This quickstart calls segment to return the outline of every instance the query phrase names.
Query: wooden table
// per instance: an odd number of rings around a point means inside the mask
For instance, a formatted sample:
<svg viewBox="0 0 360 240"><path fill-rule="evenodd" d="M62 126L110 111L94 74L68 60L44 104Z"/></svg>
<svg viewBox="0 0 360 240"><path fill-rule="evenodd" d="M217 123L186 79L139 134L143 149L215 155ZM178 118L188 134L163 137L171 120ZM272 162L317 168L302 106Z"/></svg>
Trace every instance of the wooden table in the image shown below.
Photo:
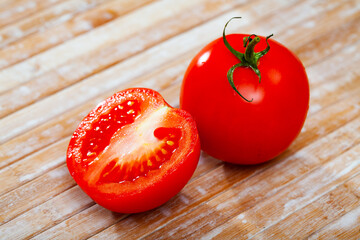
<svg viewBox="0 0 360 240"><path fill-rule="evenodd" d="M249 239L360 239L360 11L360 2L356 0L237 0L185 0L179 1L119 0L1 0L0 5L0 131L0 239L34 238L39 239L136 239L181 239ZM184 72L191 58L210 41L221 36L223 24L234 15L244 17L229 26L228 32L256 33L262 35L274 34L274 38L295 52L306 66L311 88L311 97L309 114L302 132L288 150L272 161L258 166L236 166L223 163L203 153L194 176L182 191L162 207L145 213L130 215L113 213L99 206L80 190L69 174L65 162L65 153L70 136L81 120L97 103L119 90L131 87L148 87L159 91L172 106L178 106L180 86Z"/></svg>

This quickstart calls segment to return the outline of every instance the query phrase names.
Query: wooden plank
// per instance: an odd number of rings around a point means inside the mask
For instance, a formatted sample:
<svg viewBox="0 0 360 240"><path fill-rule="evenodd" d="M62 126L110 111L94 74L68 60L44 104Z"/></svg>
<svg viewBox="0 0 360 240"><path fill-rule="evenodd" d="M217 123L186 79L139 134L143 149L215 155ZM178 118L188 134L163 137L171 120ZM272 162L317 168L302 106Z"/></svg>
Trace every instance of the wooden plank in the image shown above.
<svg viewBox="0 0 360 240"><path fill-rule="evenodd" d="M5 194L0 197L0 207L2 210L0 214L0 225L4 224L17 216L45 202L68 189L72 188L76 184L70 175L67 168L65 164L62 164L61 166L50 171L45 173L37 178L27 183L20 186L12 191Z"/></svg>
<svg viewBox="0 0 360 240"><path fill-rule="evenodd" d="M309 236L309 239L316 240L314 239L319 239L323 240L332 238L333 239L342 239L355 240L360 238L360 224L359 226L360 218L360 205L358 207L350 211L334 221Z"/></svg>
<svg viewBox="0 0 360 240"><path fill-rule="evenodd" d="M306 42L307 39L311 39L315 36L320 36L330 31L331 29L340 27L346 22L350 22L360 17L360 5L359 1L343 1L339 6L334 2L319 1L313 4L323 9L326 13L326 17L322 17L321 15L317 15L307 14L313 16L300 24L295 25L287 31L281 33L281 37L287 38L292 37L296 39L293 43L296 45ZM317 32L308 31L317 27ZM309 9L309 11L314 11L313 9ZM297 30L294 31L295 26ZM300 10L298 10L300 15ZM341 19L341 21L337 20ZM291 44L289 47L291 48Z"/></svg>
<svg viewBox="0 0 360 240"><path fill-rule="evenodd" d="M71 218L57 225L49 231L43 232L35 237L37 239L84 239L89 237L89 233L91 234L96 233L104 229L109 225L114 222L119 221L127 217L127 215L120 214L109 211L103 208L98 205L94 205L90 207ZM89 224L90 221L93 224ZM65 232L64 229L68 229Z"/></svg>
<svg viewBox="0 0 360 240"><path fill-rule="evenodd" d="M356 64L359 60L359 54L357 53L357 49L360 41L356 41L350 46L341 48L337 53L327 51L333 54L324 60L316 64L312 65L306 69L308 76L310 80L310 86L311 90L316 87L325 83L332 84L332 80L340 78L341 72L345 79L344 78L345 83L349 81L349 78L354 77L358 74L358 69L352 65L353 63L352 61L348 64L352 64L348 66L344 63L344 59L349 58L353 59ZM323 72L327 72L323 76L317 74L321 67ZM340 43L335 43L332 45L327 45L330 47Z"/></svg>
<svg viewBox="0 0 360 240"><path fill-rule="evenodd" d="M354 120L355 118L359 116L359 108L360 104L359 100L360 91L357 92L349 96L343 100L338 102L323 109L311 115L306 121L302 130L300 134L291 145L291 151L296 151L302 147L306 146L306 144L322 136L325 136L333 131L347 122Z"/></svg>
<svg viewBox="0 0 360 240"><path fill-rule="evenodd" d="M318 99L311 98L310 102L311 106L309 109L309 113L313 113L324 107L332 104L357 91L360 86L360 80L359 75L357 75L360 71L356 70L357 71L348 71L343 74L343 78L339 81L335 81L324 84L321 90L320 89L316 89L311 93L311 97L317 95L318 95ZM335 89L339 94L333 94Z"/></svg>
<svg viewBox="0 0 360 240"><path fill-rule="evenodd" d="M271 227L266 229L256 236L257 239L267 238L275 235L280 238L298 238L302 236L306 236L314 232L316 229L324 227L335 219L342 216L346 213L360 206L359 196L360 198L360 175L358 175L326 194L320 197L299 211L295 212L277 224ZM307 227L297 228L293 226L305 226Z"/></svg>
<svg viewBox="0 0 360 240"><path fill-rule="evenodd" d="M60 2L60 0L35 0L31 1L25 0L19 0L17 1L12 1L5 4L7 5L0 9L0 27L2 27L8 24L10 24L26 17L30 16L38 11L42 11L41 10Z"/></svg>
<svg viewBox="0 0 360 240"><path fill-rule="evenodd" d="M309 78L311 83L315 82L315 84L311 84L309 114L313 113L321 109L326 105L329 105L338 101L351 94L360 86L359 81L360 69L356 67L360 62L360 53L359 55L360 40L358 42L345 49L344 54L341 55L342 59L335 56L325 60L324 63L318 64L307 69L308 70ZM348 69L344 68L344 64L339 63L346 57L351 57L354 61L355 65L348 66ZM321 88L315 86L319 84L317 81L320 79L327 79L321 82ZM326 74L318 75L321 69L326 72ZM332 94L336 91L339 94ZM332 70L326 70L330 68ZM316 72L314 73L313 68Z"/></svg>
<svg viewBox="0 0 360 240"><path fill-rule="evenodd" d="M29 238L37 233L39 233L61 221L65 218L88 207L93 205L92 201L86 194L82 192L78 186L72 188L51 199L43 204L31 209L24 214L0 226L0 235L11 237L11 239ZM32 220L36 219L36 221Z"/></svg>
<svg viewBox="0 0 360 240"><path fill-rule="evenodd" d="M42 11L38 11L33 15L24 19L13 24L8 25L0 29L0 48L7 49L12 49L16 46L9 46L9 44L27 36L38 31L44 31L48 28L54 27L55 26L74 17L75 14L85 11L92 8L107 0L69 0L49 8ZM28 57L28 55L19 49L19 54L23 55L23 59ZM6 61L4 60L0 63L0 70L3 66L1 63L9 61L9 60L6 56ZM22 46L23 48L26 46Z"/></svg>
<svg viewBox="0 0 360 240"><path fill-rule="evenodd" d="M224 239L239 238L246 239L250 239L271 226L276 224L297 211L302 211L300 210L321 196L327 194L335 188L343 184L348 180L359 174L358 169L360 165L360 145L357 145L339 156L335 159L320 166L282 189L277 193L248 210L227 221L225 224L218 226L208 233L202 236L203 239L215 238ZM259 235L267 238L276 236L264 235ZM283 236L287 238L292 238L296 236ZM301 233L303 237L305 235ZM317 183L316 185L312 183Z"/></svg>
<svg viewBox="0 0 360 240"><path fill-rule="evenodd" d="M0 2L0 11L2 12L9 7L9 4L15 0L3 0L1 1Z"/></svg>
<svg viewBox="0 0 360 240"><path fill-rule="evenodd" d="M67 137L58 142L43 149L7 167L0 170L0 180L3 184L0 189L0 195L5 193L39 176L45 172L57 167L65 161L66 151L70 139L71 138Z"/></svg>
<svg viewBox="0 0 360 240"><path fill-rule="evenodd" d="M323 56L327 55L328 56L332 55L334 52L339 51L345 47L351 45L359 40L360 36L360 27L358 23L360 19L359 17L351 21L345 22L339 27L332 30L321 35L317 34L316 36L311 38L311 41L307 41L300 47L293 51L301 60L311 65L318 63L319 59L315 57L319 55ZM338 37L342 35L348 37Z"/></svg>
<svg viewBox="0 0 360 240"><path fill-rule="evenodd" d="M16 23L15 26L10 26L4 29L0 30L0 35L6 40L6 32L10 31L14 28L20 29L26 35L12 37L8 37L7 42L3 41L3 45L16 41L16 42L0 50L0 57L3 58L0 62L0 69L7 67L33 56L73 38L91 30L104 24L141 6L152 1L149 0L134 1L126 0L98 0L94 1L84 0L81 1L73 0L73 2L64 2L63 4L47 10L42 14L38 14L34 19L27 19L22 23ZM80 10L76 5L81 6ZM43 23L45 17L46 24ZM46 18L51 18L51 22ZM87 2L90 4L85 4Z"/></svg>

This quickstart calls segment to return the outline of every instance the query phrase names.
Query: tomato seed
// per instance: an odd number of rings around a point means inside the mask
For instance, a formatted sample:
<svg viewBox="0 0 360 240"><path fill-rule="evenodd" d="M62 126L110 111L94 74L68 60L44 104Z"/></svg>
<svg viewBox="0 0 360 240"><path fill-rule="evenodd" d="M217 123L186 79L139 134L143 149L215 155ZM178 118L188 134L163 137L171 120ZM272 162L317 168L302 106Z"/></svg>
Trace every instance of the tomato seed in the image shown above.
<svg viewBox="0 0 360 240"><path fill-rule="evenodd" d="M150 158L147 162L147 166L151 167L153 165L151 161L150 162Z"/></svg>
<svg viewBox="0 0 360 240"><path fill-rule="evenodd" d="M96 153L94 152L88 152L87 155L89 157L96 155Z"/></svg>

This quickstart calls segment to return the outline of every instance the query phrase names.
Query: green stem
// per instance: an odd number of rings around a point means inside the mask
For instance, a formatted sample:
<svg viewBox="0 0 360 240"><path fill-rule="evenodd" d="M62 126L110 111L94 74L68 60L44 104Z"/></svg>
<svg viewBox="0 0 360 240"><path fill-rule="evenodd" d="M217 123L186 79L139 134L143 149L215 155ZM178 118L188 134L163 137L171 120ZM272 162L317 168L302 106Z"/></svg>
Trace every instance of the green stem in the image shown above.
<svg viewBox="0 0 360 240"><path fill-rule="evenodd" d="M256 44L260 42L260 38L257 36L249 42L245 50L245 60L248 62L250 66L256 66L257 68L257 62L253 62L257 60L255 56L254 48Z"/></svg>
<svg viewBox="0 0 360 240"><path fill-rule="evenodd" d="M230 45L226 38L225 30L228 24L231 20L240 18L242 17L233 17L226 23L223 32L223 40L225 45L229 50L234 55L239 59L240 63L236 64L229 69L227 76L229 82L231 86L236 92L238 95L248 102L252 102L254 99L249 100L244 97L237 89L234 83L233 78L233 74L236 68L241 67L250 67L257 75L259 79L259 84L261 81L261 74L258 68L258 63L259 59L267 53L270 49L269 42L268 44L268 39L274 35L272 34L266 37L267 47L263 51L259 52L254 51L255 46L259 43L261 39L257 35L253 34L247 37L244 37L243 41L245 49L245 53L238 52Z"/></svg>

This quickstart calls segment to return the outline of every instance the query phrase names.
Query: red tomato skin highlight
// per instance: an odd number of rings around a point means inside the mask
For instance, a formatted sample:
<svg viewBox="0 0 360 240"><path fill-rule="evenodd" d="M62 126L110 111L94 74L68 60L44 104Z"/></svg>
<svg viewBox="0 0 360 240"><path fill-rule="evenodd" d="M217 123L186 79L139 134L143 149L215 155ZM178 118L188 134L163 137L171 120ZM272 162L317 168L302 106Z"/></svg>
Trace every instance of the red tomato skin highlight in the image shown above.
<svg viewBox="0 0 360 240"><path fill-rule="evenodd" d="M309 84L304 67L298 58L284 46L269 38L270 51L260 59L258 67L262 75L261 84L256 74L249 68L240 67L235 70L233 78L235 85L242 95L248 99L254 99L249 103L242 99L231 87L227 79L227 71L240 61L226 48L221 37L210 43L199 52L191 62L185 74L180 95L180 107L191 114L196 121L201 143L201 148L210 155L224 161L237 164L257 164L273 159L287 149L300 132L305 120L309 106ZM227 38L231 46L238 51L245 52L242 39L250 35L238 34L230 34ZM266 48L266 42L264 37L260 37L261 41L255 46L255 53Z"/></svg>
<svg viewBox="0 0 360 240"><path fill-rule="evenodd" d="M67 165L70 173L82 190L98 204L112 211L123 213L135 213L147 211L160 206L176 195L186 184L190 179L194 172L198 163L200 152L200 143L195 123L190 114L183 110L170 107L158 92L150 89L137 88L133 89L127 89L119 92L107 99L92 110L79 125L69 143L67 154ZM135 180L117 183L113 183L107 187L101 187L102 183L91 184L87 181L85 176L87 171L80 163L83 158L81 148L86 139L86 132L91 130L89 126L99 118L108 109L117 106L119 99L123 99L130 95L134 100L134 96L144 96L145 102L151 108L168 107L171 113L170 117L164 119L169 126L173 125L182 129L182 138L187 140L179 140L183 143L173 154L172 158L162 165L161 168L150 171L146 176L142 176ZM176 125L176 120L185 123L181 126ZM128 144L137 144L131 142Z"/></svg>

